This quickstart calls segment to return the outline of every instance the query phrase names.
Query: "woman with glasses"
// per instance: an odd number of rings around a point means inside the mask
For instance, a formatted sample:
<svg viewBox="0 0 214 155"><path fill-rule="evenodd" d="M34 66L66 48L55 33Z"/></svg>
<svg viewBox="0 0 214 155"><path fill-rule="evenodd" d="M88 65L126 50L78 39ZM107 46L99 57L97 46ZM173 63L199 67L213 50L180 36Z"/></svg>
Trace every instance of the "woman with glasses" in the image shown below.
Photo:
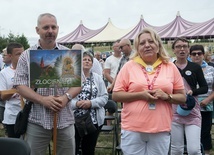
<svg viewBox="0 0 214 155"><path fill-rule="evenodd" d="M133 57L127 62L123 66L117 76L115 85L113 91L113 101L123 102L123 108L121 114L121 147L124 155L156 155L158 154L167 155L169 150L170 142L170 136L172 116L172 103L180 104L185 102L185 93L182 78L175 65L171 62L169 62L169 58L160 38L154 30L149 28L144 28L136 37L134 41L136 52L133 53Z"/></svg>
<svg viewBox="0 0 214 155"><path fill-rule="evenodd" d="M91 70L93 63L93 57L91 53L89 52L84 52L83 55L82 65L83 67L83 78L82 89L81 93L75 98L73 98L71 103L74 110L74 116L77 117L81 116L87 112L90 111L90 115L94 125L97 129L96 131L81 137L75 125L75 131L76 151L76 155L80 154L79 150L81 145L81 150L82 154L80 155L94 155L95 151L95 148L100 130L103 124L104 124L104 120L105 112L104 107L108 100L108 94L106 89L105 84L101 76L93 72L91 72Z"/></svg>
<svg viewBox="0 0 214 155"><path fill-rule="evenodd" d="M207 93L208 89L208 86L203 74L203 72L201 68L198 64L188 61L189 51L189 41L184 38L178 38L172 43L172 48L177 60L175 61L174 62L183 78L186 91L186 95L187 93L195 98L195 105L188 115L183 115L177 111L180 108L176 105L173 105L173 118L171 136L171 154L174 155L179 155L183 154L184 150L184 144L185 138L183 137L186 137L187 149L188 154L193 155L201 155L200 143L201 125L201 119L200 106L198 102L197 97L198 95ZM199 53L197 54L191 54L194 55L200 55Z"/></svg>
<svg viewBox="0 0 214 155"><path fill-rule="evenodd" d="M202 119L201 132L201 143L202 143L206 154L209 154L211 149L212 149L212 139L211 135L212 123L213 102L213 101L208 99L208 96L213 92L214 88L214 69L213 67L208 65L204 60L204 56L205 52L204 51L204 47L201 45L194 45L190 47L190 55L192 62L194 62L200 65L202 69L206 80L208 85L208 93L200 95L198 95L198 99L201 107L201 115Z"/></svg>

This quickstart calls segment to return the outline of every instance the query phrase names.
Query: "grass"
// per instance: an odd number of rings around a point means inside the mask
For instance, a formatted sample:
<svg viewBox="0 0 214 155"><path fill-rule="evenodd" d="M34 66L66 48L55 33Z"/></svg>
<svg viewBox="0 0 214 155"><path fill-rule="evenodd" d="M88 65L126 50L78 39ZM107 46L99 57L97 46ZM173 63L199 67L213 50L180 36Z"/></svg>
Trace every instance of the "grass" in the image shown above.
<svg viewBox="0 0 214 155"><path fill-rule="evenodd" d="M103 154L108 155L112 155L112 149L111 149L113 142L112 144L112 140L113 136L112 138L112 133L107 133L101 132L98 139L97 144L96 151L96 155L105 155Z"/></svg>
<svg viewBox="0 0 214 155"><path fill-rule="evenodd" d="M105 154L106 155L112 155L112 151L113 150L109 149L112 145L112 133L101 133L98 139L97 145L96 152L95 154L97 155L101 155ZM5 131L4 129L0 129L0 137L5 137ZM49 155L49 152L47 147L47 151L46 155ZM108 147L108 149L100 148L102 147ZM52 146L51 148L52 151ZM52 145L52 143L50 144ZM51 153L52 155L52 152Z"/></svg>
<svg viewBox="0 0 214 155"><path fill-rule="evenodd" d="M112 147L112 133L107 133L101 132L103 133L100 133L97 144L97 146L96 150L95 155L112 155L112 150L110 149L105 149L100 147ZM4 137L4 131L5 133L4 129L0 129L0 137ZM213 125L212 129L213 141L212 141L214 145L214 127ZM210 151L210 155L214 155L214 146L213 147L213 148L211 152ZM45 155L49 155L49 153L47 149L47 154ZM52 155L52 152L51 153Z"/></svg>

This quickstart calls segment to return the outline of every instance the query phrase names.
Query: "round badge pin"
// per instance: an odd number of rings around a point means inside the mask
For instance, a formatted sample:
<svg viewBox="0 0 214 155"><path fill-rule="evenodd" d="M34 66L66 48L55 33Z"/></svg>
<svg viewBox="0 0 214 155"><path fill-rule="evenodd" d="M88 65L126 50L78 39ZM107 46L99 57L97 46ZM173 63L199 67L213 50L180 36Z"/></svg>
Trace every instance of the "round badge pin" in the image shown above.
<svg viewBox="0 0 214 155"><path fill-rule="evenodd" d="M188 70L184 73L189 76L193 73L192 72Z"/></svg>
<svg viewBox="0 0 214 155"><path fill-rule="evenodd" d="M147 68L145 68L147 72L152 72L153 70L153 66L149 65L147 66L145 67Z"/></svg>

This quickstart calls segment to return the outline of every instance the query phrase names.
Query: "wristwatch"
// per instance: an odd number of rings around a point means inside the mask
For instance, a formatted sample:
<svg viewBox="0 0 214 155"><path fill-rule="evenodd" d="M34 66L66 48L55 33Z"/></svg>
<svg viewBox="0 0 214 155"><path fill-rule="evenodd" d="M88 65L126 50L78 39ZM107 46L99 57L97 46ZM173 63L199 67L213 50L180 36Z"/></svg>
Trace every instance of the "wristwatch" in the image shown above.
<svg viewBox="0 0 214 155"><path fill-rule="evenodd" d="M72 100L72 97L69 93L65 93L66 97L67 95L68 101L70 101Z"/></svg>
<svg viewBox="0 0 214 155"><path fill-rule="evenodd" d="M171 94L168 94L168 99L165 101L170 101L168 102L172 101L173 98Z"/></svg>

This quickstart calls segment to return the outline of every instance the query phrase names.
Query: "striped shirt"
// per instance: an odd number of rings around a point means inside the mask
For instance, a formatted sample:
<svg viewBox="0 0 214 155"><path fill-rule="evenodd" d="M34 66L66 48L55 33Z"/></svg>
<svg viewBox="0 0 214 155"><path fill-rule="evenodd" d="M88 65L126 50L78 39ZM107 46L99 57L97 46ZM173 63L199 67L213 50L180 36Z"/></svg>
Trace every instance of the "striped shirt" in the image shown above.
<svg viewBox="0 0 214 155"><path fill-rule="evenodd" d="M134 52L132 51L131 50L130 55L127 56L125 55L124 54L120 60L119 65L117 71L117 75L126 62L128 62L130 57Z"/></svg>
<svg viewBox="0 0 214 155"><path fill-rule="evenodd" d="M37 45L31 47L22 53L19 59L14 79L14 86L23 85L29 86L29 65L30 67L29 60L29 51L32 50L38 50L38 49L42 50L41 46L39 44L35 44ZM30 114L28 120L29 122L34 123L41 126L46 129L51 129L53 128L54 112L40 104L36 103L35 102L32 106ZM71 104L67 104L65 108L64 108L58 113L57 124L57 128L60 129L67 127L72 124L74 124L74 120L73 111L71 107ZM54 88L37 88L37 93L44 96L54 95ZM54 50L60 49L58 50L68 50L68 48L64 46L57 44L56 43L56 48L55 46ZM69 88L58 88L58 94L61 95L65 94L68 89Z"/></svg>
<svg viewBox="0 0 214 155"><path fill-rule="evenodd" d="M212 93L214 84L214 68L211 66L207 66L209 65L205 66L203 69L202 67L204 75L204 76L207 82L208 86L208 92L205 94L198 95L198 100L201 101L206 98ZM213 111L213 101L211 101L207 106L203 107L201 107L201 111Z"/></svg>

